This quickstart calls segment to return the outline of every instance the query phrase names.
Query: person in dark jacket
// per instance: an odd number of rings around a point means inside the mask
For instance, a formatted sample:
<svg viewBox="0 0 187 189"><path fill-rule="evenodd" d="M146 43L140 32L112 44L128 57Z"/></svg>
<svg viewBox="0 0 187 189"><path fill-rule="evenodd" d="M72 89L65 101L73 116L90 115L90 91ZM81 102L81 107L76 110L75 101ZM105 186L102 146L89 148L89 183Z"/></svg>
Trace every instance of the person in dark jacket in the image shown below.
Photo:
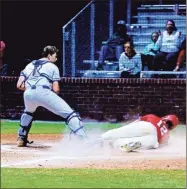
<svg viewBox="0 0 187 189"><path fill-rule="evenodd" d="M106 43L102 45L100 52L98 63L98 65L97 69L99 70L103 70L104 61L108 58L112 59L116 59L119 60L120 56L123 51L123 44L128 41L131 41L131 37L127 34L125 21L121 20L117 22L117 31L113 34L111 38L110 37Z"/></svg>

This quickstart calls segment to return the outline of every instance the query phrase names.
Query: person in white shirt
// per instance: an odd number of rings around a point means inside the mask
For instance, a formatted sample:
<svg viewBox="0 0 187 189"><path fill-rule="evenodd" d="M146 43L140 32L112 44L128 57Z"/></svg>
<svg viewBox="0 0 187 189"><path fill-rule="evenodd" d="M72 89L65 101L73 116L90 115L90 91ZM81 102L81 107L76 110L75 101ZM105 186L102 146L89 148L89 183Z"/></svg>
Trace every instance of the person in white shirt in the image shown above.
<svg viewBox="0 0 187 189"><path fill-rule="evenodd" d="M119 71L121 71L121 77L124 78L133 78L140 77L140 73L142 69L142 66L141 55L135 52L134 46L132 42L127 42L124 44L124 48L125 52L122 53L119 60Z"/></svg>
<svg viewBox="0 0 187 189"><path fill-rule="evenodd" d="M156 43L159 47L160 48L160 52L156 54L156 55L153 60L153 70L158 71L158 70L171 71L175 70L176 66L176 63L180 47L181 41L181 32L178 32L174 21L172 20L168 20L166 23L166 30L162 33L160 35Z"/></svg>

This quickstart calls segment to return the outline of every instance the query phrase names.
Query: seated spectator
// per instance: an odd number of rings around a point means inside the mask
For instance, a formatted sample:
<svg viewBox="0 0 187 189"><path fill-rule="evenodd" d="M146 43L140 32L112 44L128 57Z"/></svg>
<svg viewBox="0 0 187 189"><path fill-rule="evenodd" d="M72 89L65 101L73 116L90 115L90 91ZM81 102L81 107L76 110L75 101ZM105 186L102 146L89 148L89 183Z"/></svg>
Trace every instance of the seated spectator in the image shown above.
<svg viewBox="0 0 187 189"><path fill-rule="evenodd" d="M156 43L158 39L159 35L159 33L157 32L153 32L151 35L151 41L144 49L143 53L141 54L142 62L142 66L144 71L144 68L147 64L148 70L152 70L152 64L154 56L156 55L159 50L159 48L157 44Z"/></svg>
<svg viewBox="0 0 187 189"><path fill-rule="evenodd" d="M182 66L183 66L186 59L186 36L185 39L182 41L179 54L177 61L176 66L174 70L175 71L179 71Z"/></svg>
<svg viewBox="0 0 187 189"><path fill-rule="evenodd" d="M98 63L98 65L97 69L99 70L103 70L104 61L108 58L113 59L117 59L118 61L121 54L123 51L123 44L126 42L131 40L130 36L126 33L126 25L124 21L122 20L121 20L117 22L117 31L113 34L111 38L110 37L106 43L107 44L102 45L100 52Z"/></svg>
<svg viewBox="0 0 187 189"><path fill-rule="evenodd" d="M181 33L177 31L177 29L173 20L168 20L166 23L166 30L161 34L160 35L157 42L156 43L159 47L160 48L160 52L156 54L153 60L153 70L156 70L172 71L175 69L180 46L181 42L180 35L181 37Z"/></svg>
<svg viewBox="0 0 187 189"><path fill-rule="evenodd" d="M5 64L3 64L3 60L5 48L6 46L4 42L2 41L0 41L0 68L1 72L0 70L0 75L3 76L7 74L7 65Z"/></svg>
<svg viewBox="0 0 187 189"><path fill-rule="evenodd" d="M121 72L121 77L126 78L131 78L140 77L140 73L142 69L142 63L140 54L136 53L135 49L134 51L134 46L132 42L126 42L124 45L125 52L122 53L119 60L119 70L123 72Z"/></svg>

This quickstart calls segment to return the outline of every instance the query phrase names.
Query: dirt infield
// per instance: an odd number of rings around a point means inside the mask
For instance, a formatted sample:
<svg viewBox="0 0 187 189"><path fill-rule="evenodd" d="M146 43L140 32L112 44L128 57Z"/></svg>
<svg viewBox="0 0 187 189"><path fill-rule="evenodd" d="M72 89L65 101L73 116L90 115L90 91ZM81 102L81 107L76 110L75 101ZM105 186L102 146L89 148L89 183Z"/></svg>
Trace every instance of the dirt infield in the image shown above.
<svg viewBox="0 0 187 189"><path fill-rule="evenodd" d="M171 134L170 140L168 145L155 150L150 150L140 149L134 152L129 153L121 152L117 150L112 149L108 146L104 146L103 148L97 146L95 147L87 147L82 145L74 138L71 140L66 136L51 134L36 135L30 134L29 137L30 140L34 140L34 143L26 147L20 148L16 147L16 142L17 136L10 134L1 134L1 167L16 167L33 168L37 167L54 168L93 168L112 169L116 168L121 169L178 169L186 170L186 128L184 128L172 133Z"/></svg>

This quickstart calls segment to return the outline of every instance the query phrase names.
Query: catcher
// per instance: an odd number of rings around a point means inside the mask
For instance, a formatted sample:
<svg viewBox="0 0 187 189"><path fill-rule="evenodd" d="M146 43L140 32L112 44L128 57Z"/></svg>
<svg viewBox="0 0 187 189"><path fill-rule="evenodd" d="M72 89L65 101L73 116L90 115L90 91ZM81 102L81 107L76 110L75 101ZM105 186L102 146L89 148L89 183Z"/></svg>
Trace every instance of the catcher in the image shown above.
<svg viewBox="0 0 187 189"><path fill-rule="evenodd" d="M159 147L161 145L166 144L168 143L169 135L169 131L175 128L179 124L179 120L177 116L175 115L167 115L163 117L159 118L159 117L153 114L149 114L139 118L139 119L129 124L116 129L113 129L106 132L101 136L101 141L109 141L109 143L112 147L117 148L118 148L122 151L130 152L141 147L148 149L155 149Z"/></svg>
<svg viewBox="0 0 187 189"><path fill-rule="evenodd" d="M32 125L33 118L33 114L39 106L43 107L52 112L66 119L66 123L70 130L81 139L87 139L87 134L83 125L80 117L78 113L73 110L63 99L58 96L60 90L59 81L61 80L58 67L54 64L57 60L57 55L58 49L54 46L46 46L43 50L43 56L40 60L35 60L28 64L25 68L21 73L17 83L17 88L24 91L24 99L25 109L20 119L20 127L18 130L18 136L17 147L23 147L27 146L27 143L33 143L28 141L28 136L30 129Z"/></svg>

